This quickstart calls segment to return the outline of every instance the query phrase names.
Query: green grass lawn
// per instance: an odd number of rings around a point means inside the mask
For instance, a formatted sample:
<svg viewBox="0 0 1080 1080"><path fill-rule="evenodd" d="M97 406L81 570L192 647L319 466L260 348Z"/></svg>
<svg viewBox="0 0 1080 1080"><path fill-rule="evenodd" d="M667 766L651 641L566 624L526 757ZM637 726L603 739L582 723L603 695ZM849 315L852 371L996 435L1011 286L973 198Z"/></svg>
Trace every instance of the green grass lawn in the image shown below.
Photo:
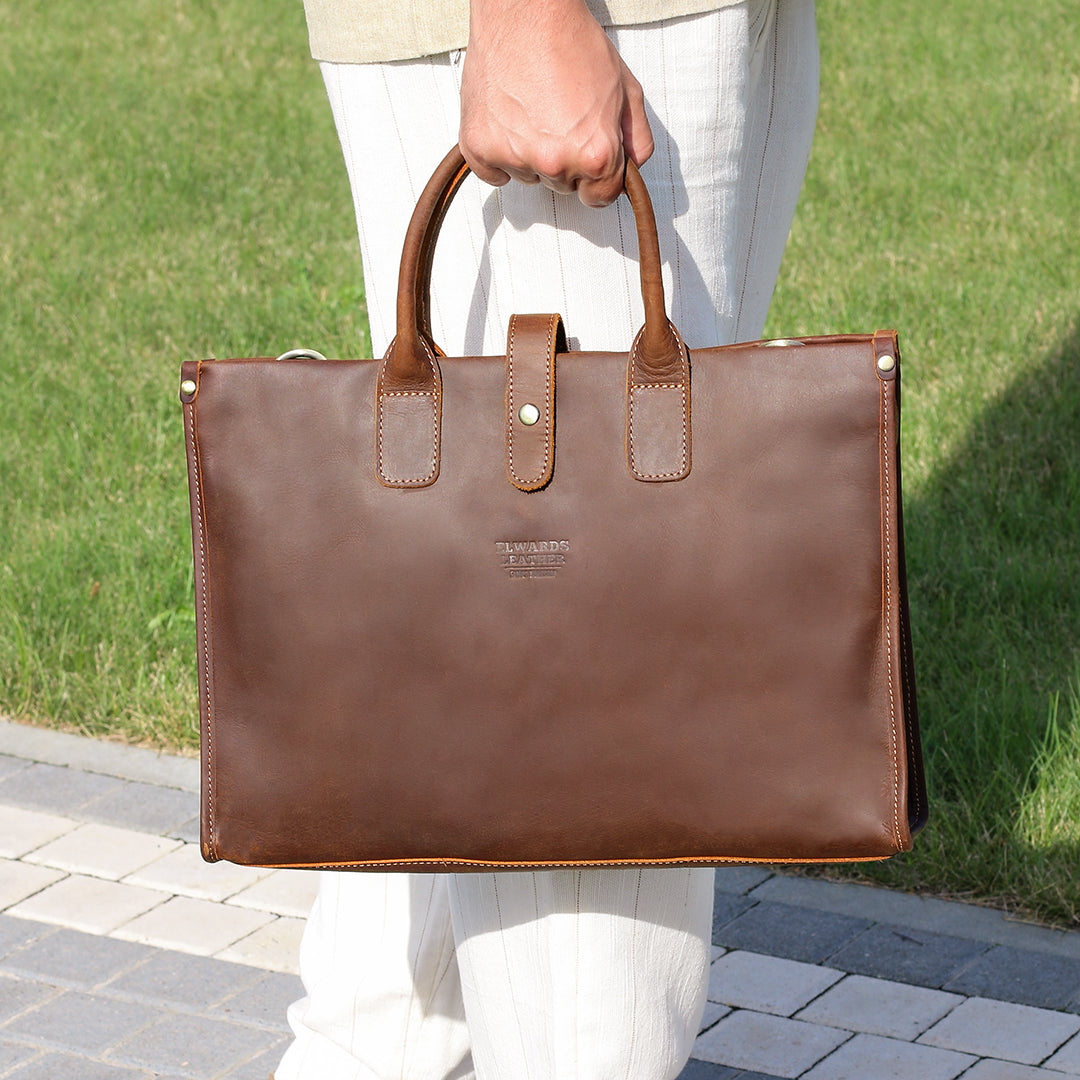
<svg viewBox="0 0 1080 1080"><path fill-rule="evenodd" d="M131 0L108 11L71 0L0 0L0 660L0 711L23 720L148 744L191 749L197 745L191 554L177 380L180 361L210 355L270 355L303 343L335 356L367 352L360 267L347 183L317 69L308 58L300 1ZM904 351L905 516L921 709L933 816L913 855L848 873L933 893L970 897L1045 919L1080 926L1080 253L1073 223L1080 200L1080 25L1073 0L996 0L949 4L821 0L822 105L812 161L768 326L774 336L898 327Z"/></svg>

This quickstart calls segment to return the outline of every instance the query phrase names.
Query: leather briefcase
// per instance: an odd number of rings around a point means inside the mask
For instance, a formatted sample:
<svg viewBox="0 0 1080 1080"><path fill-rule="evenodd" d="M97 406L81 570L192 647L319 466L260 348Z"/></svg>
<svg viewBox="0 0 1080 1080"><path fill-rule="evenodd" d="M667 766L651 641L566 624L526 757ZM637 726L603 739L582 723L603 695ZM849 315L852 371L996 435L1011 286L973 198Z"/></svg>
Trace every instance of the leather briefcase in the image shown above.
<svg viewBox="0 0 1080 1080"><path fill-rule="evenodd" d="M506 356L445 358L432 339L428 309L431 259L442 215L468 170L454 150L421 195L403 249L395 340L382 360L326 360L315 354L184 363L182 381L194 546L202 749L202 855L256 865L435 871L558 867L870 860L908 849L926 814L904 568L899 441L899 355L894 331L687 350L665 314L655 222L641 176L630 166L625 185L637 219L646 323L626 354L567 351L559 316L514 316Z"/></svg>

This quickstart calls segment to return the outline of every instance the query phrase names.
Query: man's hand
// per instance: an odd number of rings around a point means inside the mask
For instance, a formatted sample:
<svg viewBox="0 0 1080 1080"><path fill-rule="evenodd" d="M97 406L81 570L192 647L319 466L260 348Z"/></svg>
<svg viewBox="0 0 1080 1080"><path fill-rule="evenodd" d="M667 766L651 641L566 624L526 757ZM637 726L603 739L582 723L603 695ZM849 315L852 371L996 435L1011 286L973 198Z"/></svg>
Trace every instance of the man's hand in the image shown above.
<svg viewBox="0 0 1080 1080"><path fill-rule="evenodd" d="M611 203L620 194L626 154L640 166L654 150L640 86L582 0L471 0L470 36L462 77L460 144L467 163L482 180L499 186L512 178L530 184L540 182L560 193L576 192L583 203L597 208Z"/></svg>

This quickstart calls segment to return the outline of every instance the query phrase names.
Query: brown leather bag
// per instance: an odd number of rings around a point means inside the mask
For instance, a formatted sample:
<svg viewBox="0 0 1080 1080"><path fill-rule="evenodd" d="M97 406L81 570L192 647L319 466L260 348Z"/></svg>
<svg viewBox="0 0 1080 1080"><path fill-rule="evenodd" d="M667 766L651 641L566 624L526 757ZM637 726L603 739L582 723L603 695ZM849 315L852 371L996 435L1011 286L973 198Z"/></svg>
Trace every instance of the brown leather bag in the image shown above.
<svg viewBox="0 0 1080 1080"><path fill-rule="evenodd" d="M505 357L445 358L432 339L427 305L432 252L443 213L468 170L455 150L438 169L418 203L403 251L395 339L382 361L294 358L189 362L181 370L194 543L202 733L202 849L204 857L257 865L428 870L878 859L908 848L926 813L905 583L899 459L899 359L895 332L687 349L665 315L655 224L646 190L632 167L625 181L637 221L646 323L627 354L567 352L558 315L514 316Z"/></svg>

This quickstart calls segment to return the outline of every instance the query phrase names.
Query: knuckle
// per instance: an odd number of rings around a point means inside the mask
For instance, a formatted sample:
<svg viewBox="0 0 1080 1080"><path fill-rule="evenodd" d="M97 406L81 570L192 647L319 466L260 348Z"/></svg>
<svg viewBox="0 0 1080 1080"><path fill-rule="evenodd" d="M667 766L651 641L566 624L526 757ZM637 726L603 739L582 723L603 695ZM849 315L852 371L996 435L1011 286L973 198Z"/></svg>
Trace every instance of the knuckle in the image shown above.
<svg viewBox="0 0 1080 1080"><path fill-rule="evenodd" d="M600 180L613 174L617 169L619 159L618 146L607 139L591 141L582 147L579 156L580 170L584 176L592 180Z"/></svg>

